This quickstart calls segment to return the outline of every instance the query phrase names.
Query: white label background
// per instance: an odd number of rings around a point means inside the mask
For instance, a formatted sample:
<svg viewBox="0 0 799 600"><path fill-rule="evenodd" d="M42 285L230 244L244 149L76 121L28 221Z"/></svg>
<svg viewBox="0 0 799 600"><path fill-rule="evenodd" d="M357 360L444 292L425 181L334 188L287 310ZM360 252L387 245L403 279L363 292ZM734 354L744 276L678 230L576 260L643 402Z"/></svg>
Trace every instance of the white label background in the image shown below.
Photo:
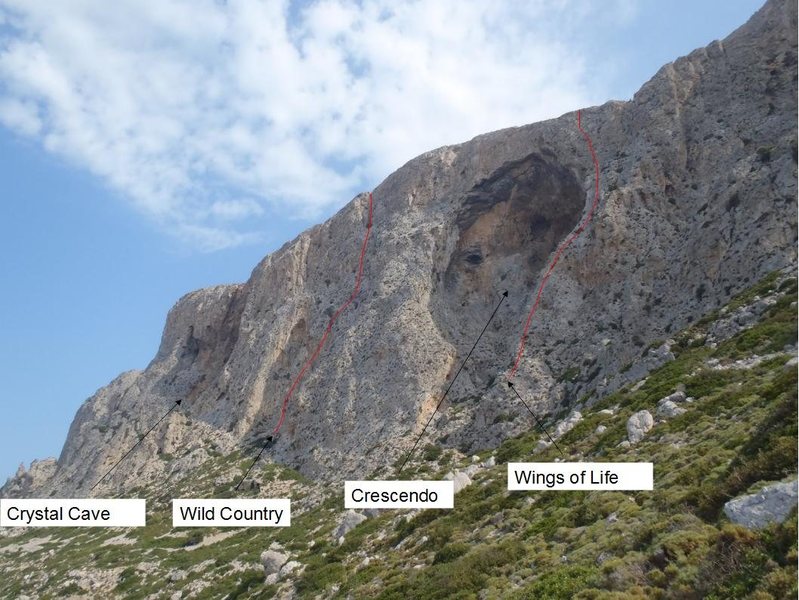
<svg viewBox="0 0 799 600"><path fill-rule="evenodd" d="M260 499L173 499L172 504L173 527L286 527L291 525L290 499L258 498ZM279 523L274 522L243 520L222 520L220 512L223 507L228 507L234 510L270 509L283 511ZM181 516L180 507L194 507L215 508L214 520L192 519L185 519Z"/></svg>
<svg viewBox="0 0 799 600"><path fill-rule="evenodd" d="M450 481L413 481L391 480L383 481L371 480L369 481L345 481L345 508L357 509L372 508L380 509L411 508L427 508L450 509L454 507L454 483ZM352 499L352 492L358 488L366 492L421 492L425 490L435 492L438 496L436 502L381 502L367 501L357 502Z"/></svg>
<svg viewBox="0 0 799 600"><path fill-rule="evenodd" d="M146 501L142 499L3 499L0 503L0 526L9 527L139 527L146 525ZM29 524L24 520L12 520L7 517L8 511L14 507L27 510L52 509L63 508L64 518L59 520L46 520L34 521ZM82 510L109 510L110 517L109 521L97 520L87 521L67 519L67 512L70 507L77 507Z"/></svg>
<svg viewBox="0 0 799 600"><path fill-rule="evenodd" d="M508 463L508 490L545 491L600 490L634 491L639 490L653 490L653 463L649 462L627 463L623 462L613 463L591 463L587 462L557 463L548 462L544 463ZM565 480L563 484L557 484L553 487L547 487L545 483L517 483L515 472L533 470L538 474L563 474ZM620 476L617 484L605 483L590 484L590 471L597 473L608 470ZM569 478L573 475L579 476L583 471L587 472L583 483L572 483Z"/></svg>

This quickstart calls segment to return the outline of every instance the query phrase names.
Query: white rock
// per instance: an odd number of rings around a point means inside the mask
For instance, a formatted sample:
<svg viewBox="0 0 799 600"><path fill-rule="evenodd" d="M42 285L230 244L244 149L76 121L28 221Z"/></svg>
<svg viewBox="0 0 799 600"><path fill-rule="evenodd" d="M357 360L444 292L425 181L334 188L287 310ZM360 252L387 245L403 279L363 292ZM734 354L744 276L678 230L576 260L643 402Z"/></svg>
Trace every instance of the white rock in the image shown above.
<svg viewBox="0 0 799 600"><path fill-rule="evenodd" d="M657 413L660 416L666 418L673 418L685 413L686 409L677 406L673 401L667 399L663 399L658 402Z"/></svg>
<svg viewBox="0 0 799 600"><path fill-rule="evenodd" d="M174 582L179 581L185 579L187 575L186 571L178 569L176 569L169 572L168 577L169 581Z"/></svg>
<svg viewBox="0 0 799 600"><path fill-rule="evenodd" d="M261 553L260 559L264 569L265 575L267 576L278 573L280 569L288 560L288 555L272 550L267 550Z"/></svg>
<svg viewBox="0 0 799 600"><path fill-rule="evenodd" d="M494 456L490 456L487 460L483 462L483 467L487 468L491 468L495 466L496 464L496 460Z"/></svg>
<svg viewBox="0 0 799 600"><path fill-rule="evenodd" d="M623 448L628 448L632 445L631 444L629 440L624 440L618 444L618 447Z"/></svg>
<svg viewBox="0 0 799 600"><path fill-rule="evenodd" d="M366 520L366 516L350 509L345 512L339 525L335 530L332 537L337 540L344 537L347 533L353 529L359 524Z"/></svg>
<svg viewBox="0 0 799 600"><path fill-rule="evenodd" d="M464 472L457 471L455 472L450 472L443 478L446 480L450 480L454 482L454 493L456 494L466 487L472 484L471 478Z"/></svg>
<svg viewBox="0 0 799 600"><path fill-rule="evenodd" d="M481 467L479 464L471 464L464 469L463 472L464 473L471 478L472 477L479 472L479 471Z"/></svg>
<svg viewBox="0 0 799 600"><path fill-rule="evenodd" d="M601 435L603 433L607 430L607 427L604 425L600 425L596 428L595 432L597 435Z"/></svg>
<svg viewBox="0 0 799 600"><path fill-rule="evenodd" d="M680 403L686 401L686 395L684 391L678 391L671 394L661 399L659 402L668 401L675 403Z"/></svg>
<svg viewBox="0 0 799 600"><path fill-rule="evenodd" d="M572 411L566 419L558 423L553 432L553 438L558 439L574 428L579 421L582 420L582 414L577 411Z"/></svg>
<svg viewBox="0 0 799 600"><path fill-rule="evenodd" d="M771 523L783 522L797 504L797 481L790 481L771 485L754 494L744 495L729 501L724 506L724 512L731 521L751 529L760 529Z"/></svg>
<svg viewBox="0 0 799 600"><path fill-rule="evenodd" d="M289 561L284 564L280 569L278 574L278 578L281 579L296 569L301 568L302 564L296 561Z"/></svg>
<svg viewBox="0 0 799 600"><path fill-rule="evenodd" d="M654 425L654 420L651 414L648 410L642 410L635 413L628 419L626 427L627 429L628 439L632 445L633 444L640 442L645 436L647 432L651 430Z"/></svg>

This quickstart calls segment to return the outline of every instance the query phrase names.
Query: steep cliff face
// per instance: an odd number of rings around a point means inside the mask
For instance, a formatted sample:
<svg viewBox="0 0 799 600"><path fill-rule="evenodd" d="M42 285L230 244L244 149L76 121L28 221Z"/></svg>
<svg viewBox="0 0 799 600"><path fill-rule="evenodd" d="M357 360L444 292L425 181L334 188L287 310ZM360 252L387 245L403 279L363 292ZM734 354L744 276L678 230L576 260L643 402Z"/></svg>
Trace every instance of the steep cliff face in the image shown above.
<svg viewBox="0 0 799 600"><path fill-rule="evenodd" d="M614 102L582 111L582 124L593 139L601 168L601 205L592 223L564 255L544 294L515 381L544 413L596 399L626 382L623 366L768 272L796 262L796 6L789 2L770 2L737 32L662 68L629 102ZM508 396L504 384L536 286L555 248L579 222L592 198L594 173L590 156L572 113L553 120L484 135L466 143L434 150L409 162L374 190L374 223L359 296L338 319L324 350L292 398L286 423L268 457L320 479L365 475L390 464L409 447L505 289L510 293L425 439L472 450L493 445L528 426L524 409ZM104 494L179 475L214 453L249 447L274 427L285 391L316 345L334 311L352 292L369 197L362 193L328 221L309 230L262 261L243 285L215 287L185 295L170 312L158 353L145 371L125 373L93 396L79 409L56 468L38 469L39 477L21 472L1 490L6 495L83 495L178 398L184 401L96 491Z"/></svg>

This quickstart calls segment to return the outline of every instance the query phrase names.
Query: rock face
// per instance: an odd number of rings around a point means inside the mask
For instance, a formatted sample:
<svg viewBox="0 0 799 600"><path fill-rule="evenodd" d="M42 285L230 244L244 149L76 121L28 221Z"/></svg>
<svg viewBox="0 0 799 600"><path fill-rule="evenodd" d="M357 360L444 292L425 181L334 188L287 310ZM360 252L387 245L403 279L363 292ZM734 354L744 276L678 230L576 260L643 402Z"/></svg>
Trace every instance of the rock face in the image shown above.
<svg viewBox="0 0 799 600"><path fill-rule="evenodd" d="M426 443L440 439L471 452L497 444L528 427L526 412L503 386L533 294L553 251L580 221L593 197L594 166L573 112L553 120L483 135L463 144L436 149L411 161L375 188L373 226L360 294L338 319L324 349L292 398L285 426L265 457L288 465L313 478L334 479L364 475L392 464L411 444L493 308L503 289L510 294L447 398L461 409L451 414L445 405L429 428ZM732 35L663 67L629 102L612 102L582 111L582 124L593 140L601 169L601 203L593 221L562 257L545 291L516 380L542 415L574 404L584 396L595 399L624 384L625 376L612 378L656 340L662 340L772 270L793 264L796 258L796 5L774 0ZM158 353L145 370L126 372L87 400L77 413L57 465L11 479L0 495L57 496L83 495L178 398L184 401L94 492L102 496L152 482L178 478L208 455L254 445L273 429L290 382L313 351L333 312L352 292L369 197L361 194L325 223L312 228L264 259L244 284L219 286L187 294L170 310ZM668 359L668 346L653 353L652 365Z"/></svg>
<svg viewBox="0 0 799 600"><path fill-rule="evenodd" d="M764 488L760 492L735 498L724 505L724 512L731 521L751 529L760 529L772 523L780 523L784 521L797 504L797 481L791 481L774 484Z"/></svg>
<svg viewBox="0 0 799 600"><path fill-rule="evenodd" d="M25 497L30 494L31 491L35 491L40 483L48 481L55 474L57 467L57 461L52 458L41 460L34 460L28 470L21 464L13 478L9 479L8 483L2 489L3 494L8 496Z"/></svg>
<svg viewBox="0 0 799 600"><path fill-rule="evenodd" d="M639 443L654 426L654 420L650 412L646 410L642 410L633 414L628 420L626 425L628 440L631 444Z"/></svg>

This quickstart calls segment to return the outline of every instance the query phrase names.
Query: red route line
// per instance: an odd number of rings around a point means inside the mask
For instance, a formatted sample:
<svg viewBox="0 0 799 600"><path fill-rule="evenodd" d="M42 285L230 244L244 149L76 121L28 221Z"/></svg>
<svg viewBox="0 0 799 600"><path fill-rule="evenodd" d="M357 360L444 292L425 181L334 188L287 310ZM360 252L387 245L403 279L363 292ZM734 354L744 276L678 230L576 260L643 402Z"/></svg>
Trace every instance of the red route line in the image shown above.
<svg viewBox="0 0 799 600"><path fill-rule="evenodd" d="M293 394L306 372L317 358L323 347L329 334L331 333L333 325L342 312L351 304L358 294L361 286L365 255L372 226L372 211L373 203L371 191L369 197L368 220L366 233L362 245L360 253L358 268L354 290L345 303L340 306L330 319L324 332L315 350L311 356L304 364L297 376L295 378L283 401L280 417L278 422L273 431L273 435L277 434L285 420L288 404Z"/></svg>
<svg viewBox="0 0 799 600"><path fill-rule="evenodd" d="M600 174L598 160L590 137L583 129L581 125L581 111L577 110L577 126L586 142L591 155L595 171L595 181L594 200L586 216L580 224L564 242L559 246L547 271L540 283L534 303L528 315L520 341L519 348L513 365L508 375L508 379L512 378L516 373L524 351L531 322L537 310L545 287L552 273L562 254L583 231L591 221L599 202L600 193L599 188Z"/></svg>

